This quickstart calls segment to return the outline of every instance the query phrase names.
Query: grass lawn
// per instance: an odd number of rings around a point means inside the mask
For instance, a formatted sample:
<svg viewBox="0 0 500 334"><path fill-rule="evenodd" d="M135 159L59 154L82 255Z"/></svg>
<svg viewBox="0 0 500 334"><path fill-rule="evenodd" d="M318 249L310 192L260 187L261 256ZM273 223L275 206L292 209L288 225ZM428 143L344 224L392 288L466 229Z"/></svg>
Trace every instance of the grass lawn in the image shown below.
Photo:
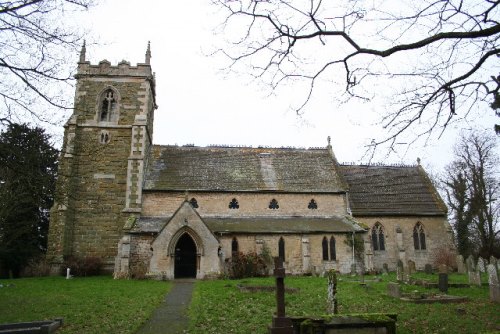
<svg viewBox="0 0 500 334"><path fill-rule="evenodd" d="M56 332L59 333L134 333L160 303L171 286L170 283L156 281L114 280L107 276L76 278L67 281L64 277L29 278L10 280L0 280L0 284L5 285L0 290L0 323L31 321L53 319L59 317L64 317L64 326ZM15 284L6 288L6 284Z"/></svg>
<svg viewBox="0 0 500 334"><path fill-rule="evenodd" d="M500 305L489 302L489 286L465 288L450 288L448 294L458 296L468 296L471 300L457 304L416 304L402 301L387 296L386 289L387 282L395 280L395 274L382 276L382 282L368 282L365 288L349 277L343 276L337 287L340 314L377 312L398 314L397 329L398 333L474 333L489 332L500 333ZM271 318L276 306L274 292L240 292L236 284L259 285L274 285L274 278L253 278L251 279L237 280L197 281L190 311L190 333L267 333L267 327L271 322ZM287 316L313 315L318 316L326 313L326 297L327 279L315 277L287 277L284 284L288 287L300 288L300 293L286 293ZM426 289L422 287L403 285L402 292L421 291L427 293L438 293L437 289ZM464 275L452 274L449 279L450 283L461 283L467 280ZM437 281L437 275L419 274L419 278L427 278Z"/></svg>

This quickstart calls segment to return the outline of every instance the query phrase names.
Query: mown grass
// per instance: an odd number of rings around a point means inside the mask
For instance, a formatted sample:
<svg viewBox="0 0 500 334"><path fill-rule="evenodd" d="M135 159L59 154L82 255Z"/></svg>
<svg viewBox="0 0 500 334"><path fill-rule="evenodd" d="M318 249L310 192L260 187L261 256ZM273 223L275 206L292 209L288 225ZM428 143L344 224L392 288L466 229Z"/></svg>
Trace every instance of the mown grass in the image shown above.
<svg viewBox="0 0 500 334"><path fill-rule="evenodd" d="M68 280L62 277L27 278L12 280L0 280L4 287L0 288L0 323L4 323L45 320L64 317L64 325L56 333L134 333L143 322L151 315L153 311L161 302L164 296L171 286L170 283L156 281L136 280L114 280L110 277L102 276L98 277L75 278Z"/></svg>
<svg viewBox="0 0 500 334"><path fill-rule="evenodd" d="M489 286L465 288L449 288L449 295L470 297L469 301L457 304L415 304L388 297L386 291L387 281L395 281L395 275L382 276L382 282L367 282L365 287L348 277L342 277L338 285L339 314L356 313L398 313L397 325L398 333L467 333L500 332L500 305L489 302ZM253 278L240 280L200 281L196 285L190 310L190 326L189 333L266 333L276 306L274 293L266 292L240 292L236 284L261 285L274 285L274 278ZM326 278L310 277L286 277L285 282L286 286L300 289L299 293L286 293L287 316L320 316L326 313L326 294L327 282ZM439 293L434 289L426 289L422 287L402 285L403 292L421 291L427 293ZM464 282L464 275L452 274L449 282L459 283ZM437 282L437 275L419 274L419 278L426 278Z"/></svg>

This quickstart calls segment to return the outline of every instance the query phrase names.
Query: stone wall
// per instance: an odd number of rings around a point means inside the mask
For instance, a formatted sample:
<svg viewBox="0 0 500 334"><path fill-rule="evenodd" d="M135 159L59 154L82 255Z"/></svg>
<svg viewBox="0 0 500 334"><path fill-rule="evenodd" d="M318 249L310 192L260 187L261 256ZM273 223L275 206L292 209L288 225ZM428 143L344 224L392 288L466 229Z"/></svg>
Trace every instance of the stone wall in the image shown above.
<svg viewBox="0 0 500 334"><path fill-rule="evenodd" d="M446 217L423 217L356 217L357 220L367 225L370 229L365 237L367 241L365 245L371 245L371 230L376 222L380 222L384 228L385 242L385 251L373 251L373 264L375 269L382 270L384 262L388 264L390 270L395 270L397 262L400 258L406 264L409 259L415 262L417 270L423 270L427 263L432 264L435 254L440 250L444 248L455 254L456 251L453 245L452 238L452 231ZM413 239L413 230L417 222L420 222L424 228L426 240L426 250L415 250Z"/></svg>
<svg viewBox="0 0 500 334"><path fill-rule="evenodd" d="M144 192L143 199L142 214L145 216L171 216L187 197L188 200L195 198L198 204L197 212L203 217L218 217L222 216L243 217L258 217L267 216L271 217L290 216L312 216L325 217L335 215L342 216L347 213L344 194L284 194L228 193L190 192L187 194L179 192L160 193L156 192ZM239 209L229 209L229 204L234 197L239 203ZM276 199L279 205L279 209L273 210L268 208L272 199ZM308 205L312 198L317 202L317 209L309 209Z"/></svg>

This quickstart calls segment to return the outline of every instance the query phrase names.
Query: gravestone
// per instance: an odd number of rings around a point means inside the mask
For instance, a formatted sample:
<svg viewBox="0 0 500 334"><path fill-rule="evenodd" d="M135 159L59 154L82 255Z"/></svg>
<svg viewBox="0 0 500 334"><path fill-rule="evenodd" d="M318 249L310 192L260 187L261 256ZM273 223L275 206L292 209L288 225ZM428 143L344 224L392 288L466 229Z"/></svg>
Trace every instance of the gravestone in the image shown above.
<svg viewBox="0 0 500 334"><path fill-rule="evenodd" d="M477 271L481 272L482 273L486 272L485 260L483 258L479 257L477 264Z"/></svg>
<svg viewBox="0 0 500 334"><path fill-rule="evenodd" d="M389 272L388 264L386 263L384 263L383 266L383 270L382 274L385 275L387 275Z"/></svg>
<svg viewBox="0 0 500 334"><path fill-rule="evenodd" d="M500 303L500 289L498 273L496 265L490 264L487 267L490 296L490 301L494 302L495 303Z"/></svg>
<svg viewBox="0 0 500 334"><path fill-rule="evenodd" d="M496 265L498 265L497 260L493 255L492 257L491 255L489 264L491 264L495 266L495 267L499 267Z"/></svg>
<svg viewBox="0 0 500 334"><path fill-rule="evenodd" d="M457 271L462 274L466 273L466 267L464 263L464 259L462 255L457 255L456 259L457 267Z"/></svg>
<svg viewBox="0 0 500 334"><path fill-rule="evenodd" d="M426 264L424 268L425 273L428 274L433 274L433 269L431 264Z"/></svg>
<svg viewBox="0 0 500 334"><path fill-rule="evenodd" d="M446 265L442 264L439 267L439 275L438 288L441 292L446 293L448 292L448 268Z"/></svg>
<svg viewBox="0 0 500 334"><path fill-rule="evenodd" d="M474 259L472 255L469 255L469 256L466 261L466 268L468 272L475 271L476 269L476 267Z"/></svg>
<svg viewBox="0 0 500 334"><path fill-rule="evenodd" d="M338 312L336 293L337 283L337 278L336 273L334 269L332 269L328 271L328 305L328 312L331 314L337 314Z"/></svg>
<svg viewBox="0 0 500 334"><path fill-rule="evenodd" d="M285 285L284 287L285 270L283 267L283 259L280 257L276 257L274 260L275 264L274 275L276 278L276 292L277 312L273 317L272 324L269 328L269 334L293 334L293 329L291 319L285 316Z"/></svg>
<svg viewBox="0 0 500 334"><path fill-rule="evenodd" d="M410 260L409 259L407 263L408 265L408 274L410 275L416 272L416 265L414 261Z"/></svg>
<svg viewBox="0 0 500 334"><path fill-rule="evenodd" d="M396 298L401 298L401 292L399 283L389 282L387 286L387 292L389 296Z"/></svg>
<svg viewBox="0 0 500 334"><path fill-rule="evenodd" d="M397 272L396 270L397 276L397 281L403 281L403 276L404 266L402 261L400 260L398 260L397 265Z"/></svg>

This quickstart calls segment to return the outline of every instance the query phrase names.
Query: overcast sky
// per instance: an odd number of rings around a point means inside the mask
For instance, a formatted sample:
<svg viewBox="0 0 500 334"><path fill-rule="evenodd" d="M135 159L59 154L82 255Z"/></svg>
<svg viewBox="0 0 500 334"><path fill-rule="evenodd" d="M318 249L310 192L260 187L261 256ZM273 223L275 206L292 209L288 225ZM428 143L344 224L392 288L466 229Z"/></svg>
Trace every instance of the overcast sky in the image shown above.
<svg viewBox="0 0 500 334"><path fill-rule="evenodd" d="M369 157L365 153L372 138L380 138L383 130L377 122L377 117L388 105L361 104L354 101L339 105L328 92L328 87L324 87L306 113L299 117L289 107L295 96L293 87L286 87L274 95L265 87L243 75L228 74L221 71L225 63L221 57L209 55L223 37L216 34L214 29L223 19L206 0L175 1L131 0L105 0L76 19L88 32L87 58L93 65L105 58L115 65L123 59L134 64L144 62L147 41L151 41L152 58L151 65L156 75L158 108L155 115L154 144L194 144L198 146L207 146L213 144L264 146L324 147L327 143L327 137L331 136L335 154L340 162L366 162ZM490 109L484 113L493 116L474 120L477 124L461 123L459 127L451 128L438 140L434 139L425 146L421 141L407 150L399 150L386 158L387 151L377 152L373 162L382 162L414 164L419 156L424 166L437 172L452 158L452 148L458 128L475 126L492 128L494 112ZM78 55L73 56L76 65Z"/></svg>

